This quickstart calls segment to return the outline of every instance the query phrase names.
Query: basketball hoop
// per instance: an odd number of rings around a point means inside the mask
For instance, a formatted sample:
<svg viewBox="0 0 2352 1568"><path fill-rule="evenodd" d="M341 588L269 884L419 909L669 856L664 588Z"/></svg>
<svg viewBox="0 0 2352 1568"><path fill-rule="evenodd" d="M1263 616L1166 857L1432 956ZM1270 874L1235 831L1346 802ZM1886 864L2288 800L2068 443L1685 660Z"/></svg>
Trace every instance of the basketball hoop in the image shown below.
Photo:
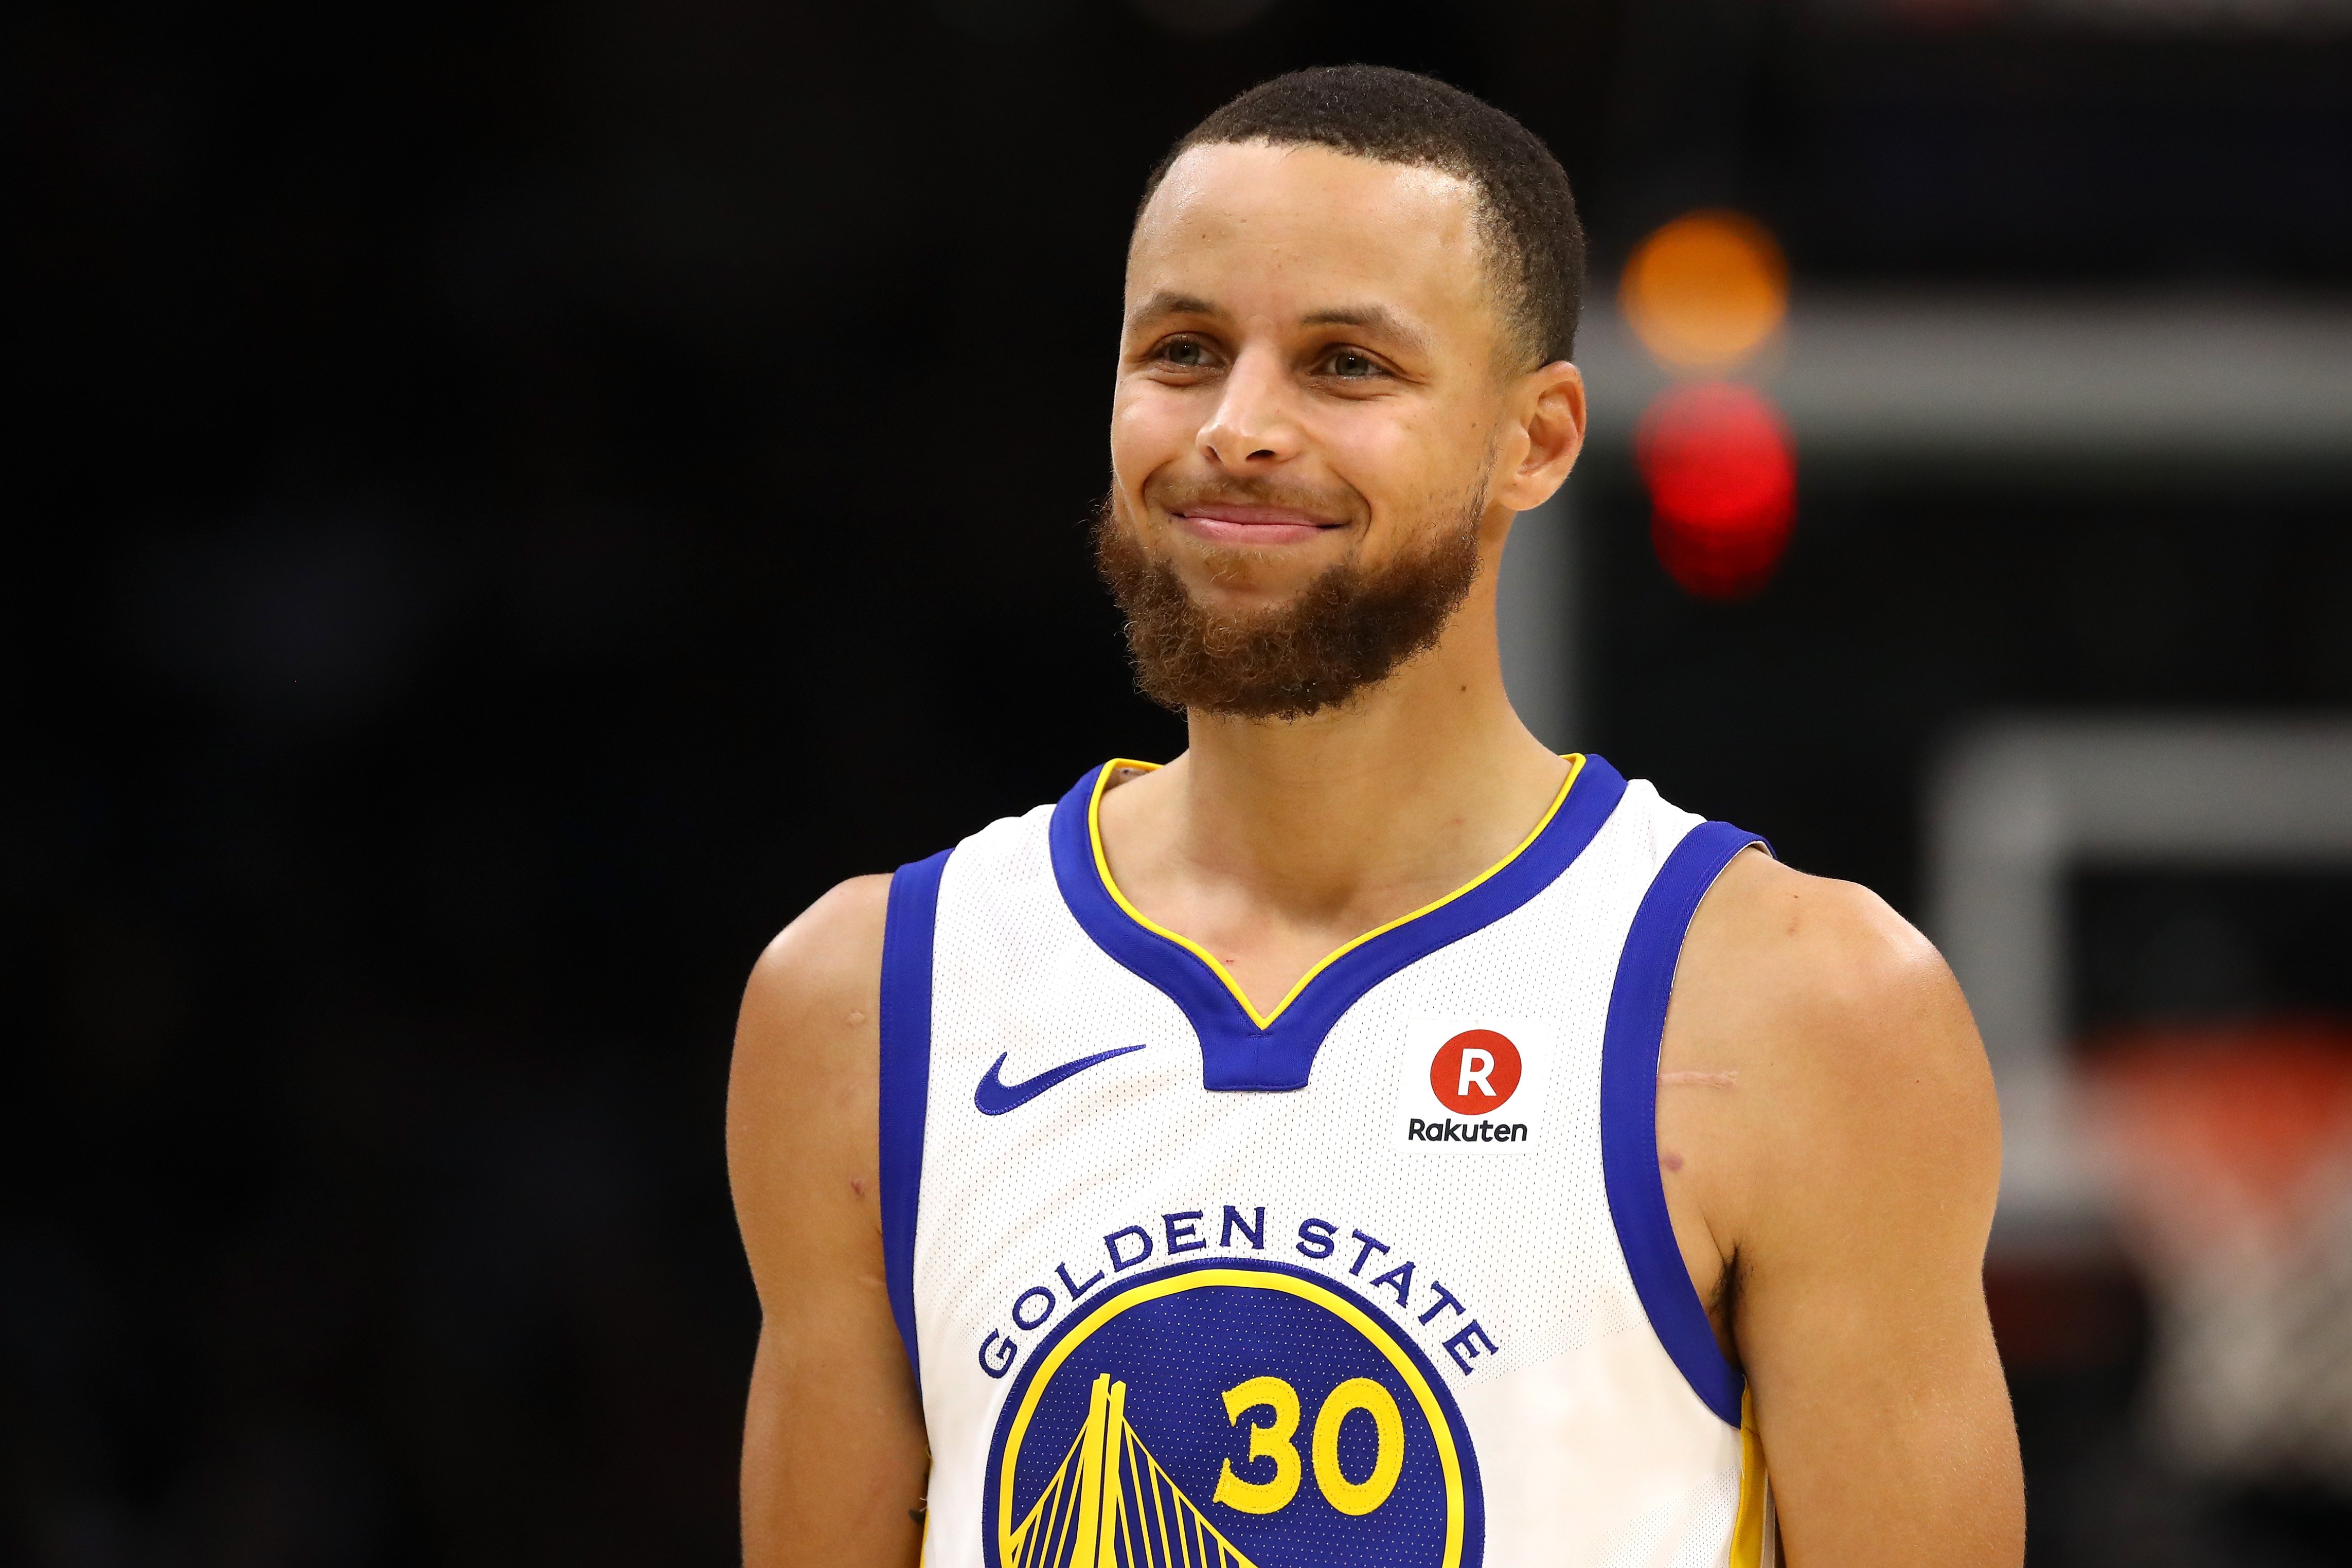
<svg viewBox="0 0 2352 1568"><path fill-rule="evenodd" d="M2162 1441L2186 1468L2219 1479L2252 1482L2292 1479L2352 1490L2352 1026L2339 1021L2289 1022L2129 1033L2095 1042L2084 1068L2084 1104L2096 1161L2115 1196L2124 1243L2148 1279L2154 1330L2148 1409Z"/></svg>

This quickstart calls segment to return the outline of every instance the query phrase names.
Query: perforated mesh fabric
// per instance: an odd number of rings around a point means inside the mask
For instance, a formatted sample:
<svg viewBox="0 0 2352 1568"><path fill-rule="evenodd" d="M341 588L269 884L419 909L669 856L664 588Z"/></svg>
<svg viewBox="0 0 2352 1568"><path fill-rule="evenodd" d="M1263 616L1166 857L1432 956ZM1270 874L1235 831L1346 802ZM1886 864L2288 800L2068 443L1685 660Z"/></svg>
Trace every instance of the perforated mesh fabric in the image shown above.
<svg viewBox="0 0 2352 1568"><path fill-rule="evenodd" d="M977 1564L997 1521L982 1517L987 1467L1002 1406L1029 1356L1129 1276L1104 1238L1136 1226L1153 1245L1133 1276L1164 1266L1189 1234L1163 1216L1200 1212L1192 1262L1280 1262L1328 1279L1370 1303L1463 1403L1463 1436L1485 1465L1486 1489L1530 1487L1553 1475L1582 1510L1576 1539L1630 1543L1654 1511L1670 1535L1639 1562L1724 1563L1738 1495L1738 1438L1684 1384L1650 1331L1623 1260L1603 1187L1598 1112L1602 1029L1619 953L1640 899L1666 854L1696 822L1637 781L1577 860L1525 906L1382 979L1344 1013L1319 1047L1307 1088L1293 1092L1208 1092L1194 1032L1178 1005L1097 947L1064 903L1048 852L1049 807L996 823L961 845L944 872L938 913L929 1089L914 1262L916 1311L932 1458L927 1562ZM1402 1144L1401 1083L1430 1071L1425 1047L1432 1018L1464 1026L1534 1022L1551 1056L1521 1143ZM1486 1563L1601 1562L1565 1555L1544 1500L1496 1499L1487 1508ZM1002 1082L1017 1085L1066 1062L1139 1043L997 1116L980 1112L973 1090L1002 1056ZM1538 1402L1496 1395L1546 1366ZM1328 1256L1301 1235L1308 1220L1328 1222ZM1650 1458L1625 1476L1627 1443ZM1245 1233L1263 1205L1263 1249ZM1605 1473L1612 1484L1582 1488L1574 1478ZM1475 1321L1478 1335L1447 1348Z"/></svg>

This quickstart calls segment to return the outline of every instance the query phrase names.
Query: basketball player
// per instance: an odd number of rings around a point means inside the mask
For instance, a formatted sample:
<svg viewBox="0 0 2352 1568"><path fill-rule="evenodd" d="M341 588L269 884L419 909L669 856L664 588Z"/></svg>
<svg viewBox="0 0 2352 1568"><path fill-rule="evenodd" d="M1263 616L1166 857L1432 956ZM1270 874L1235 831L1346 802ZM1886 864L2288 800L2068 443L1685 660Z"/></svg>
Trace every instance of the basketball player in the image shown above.
<svg viewBox="0 0 2352 1568"><path fill-rule="evenodd" d="M1782 868L1756 837L1682 813L1598 757L1552 754L1516 719L1499 679L1495 590L1513 519L1554 494L1579 454L1586 407L1572 350L1582 242L1563 171L1515 121L1452 88L1401 72L1354 67L1282 77L1211 115L1153 175L1131 239L1110 427L1114 480L1096 537L1144 691L1187 714L1189 749L1167 765L1110 762L1051 805L986 827L940 857L835 889L781 935L757 966L743 1007L730 1109L733 1188L763 1310L741 1474L747 1562L779 1564L1991 1564L2021 1560L2020 1460L1979 1281L1997 1182L2000 1131L1987 1064L1958 991L1928 944L1869 892Z"/></svg>

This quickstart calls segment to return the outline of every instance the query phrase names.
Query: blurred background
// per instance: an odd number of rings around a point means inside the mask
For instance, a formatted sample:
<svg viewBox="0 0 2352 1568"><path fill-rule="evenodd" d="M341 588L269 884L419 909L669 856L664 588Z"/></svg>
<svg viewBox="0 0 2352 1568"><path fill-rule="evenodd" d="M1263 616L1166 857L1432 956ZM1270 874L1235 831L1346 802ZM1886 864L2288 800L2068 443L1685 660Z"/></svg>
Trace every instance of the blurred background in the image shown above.
<svg viewBox="0 0 2352 1568"><path fill-rule="evenodd" d="M1592 447L1564 496L1515 538L1505 637L1512 686L1538 731L1769 836L1796 866L1870 883L1945 943L1978 1009L2003 1084L2011 1156L1988 1283L2025 1441L2034 1564L2334 1564L2352 1527L2352 5L2343 0L1071 0L184 7L31 3L5 24L17 382L0 626L0 964L13 998L0 1100L0 1561L40 1566L732 1562L734 1443L756 1312L726 1203L719 1121L734 1004L763 942L834 879L919 858L1116 755L1171 756L1181 727L1133 695L1083 527L1099 489L1122 247L1141 175L1202 112L1282 68L1364 59L1433 71L1517 112L1568 165L1591 225Z"/></svg>

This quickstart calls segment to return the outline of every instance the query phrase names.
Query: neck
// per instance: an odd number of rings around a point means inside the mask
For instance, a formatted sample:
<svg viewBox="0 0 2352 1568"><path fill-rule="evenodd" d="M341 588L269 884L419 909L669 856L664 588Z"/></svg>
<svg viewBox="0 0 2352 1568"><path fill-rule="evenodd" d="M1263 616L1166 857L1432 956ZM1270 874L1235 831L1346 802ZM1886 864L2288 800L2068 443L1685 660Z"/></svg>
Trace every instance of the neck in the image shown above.
<svg viewBox="0 0 2352 1568"><path fill-rule="evenodd" d="M1339 708L1299 721L1267 721L1192 713L1188 752L1159 773L1106 797L1103 832L1116 877L1142 908L1161 903L1181 931L1187 920L1222 924L1213 910L1236 900L1322 951L1449 893L1511 852L1542 816L1566 776L1566 766L1521 724L1504 690L1496 636L1494 558L1489 558L1436 647Z"/></svg>

